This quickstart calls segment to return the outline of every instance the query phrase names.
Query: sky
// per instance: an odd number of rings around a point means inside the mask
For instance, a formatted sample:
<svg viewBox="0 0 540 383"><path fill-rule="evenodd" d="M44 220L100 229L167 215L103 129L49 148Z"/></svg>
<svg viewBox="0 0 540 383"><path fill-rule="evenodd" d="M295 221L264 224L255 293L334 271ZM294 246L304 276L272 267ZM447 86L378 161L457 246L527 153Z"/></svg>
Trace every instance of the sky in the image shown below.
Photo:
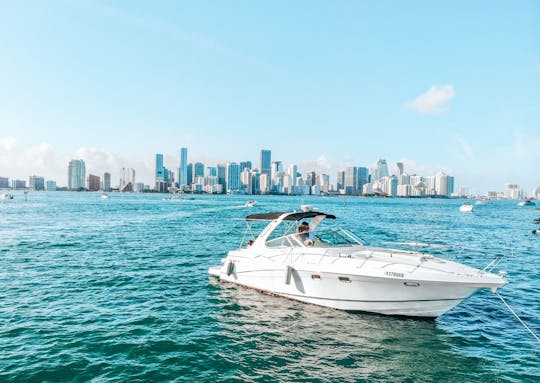
<svg viewBox="0 0 540 383"><path fill-rule="evenodd" d="M72 157L85 159L88 174L109 171L116 180L121 167L135 167L138 181L152 184L155 153L165 154L165 166L175 171L179 163L179 147L188 147L190 162L200 161L212 166L219 162L252 160L257 167L260 148L272 149L272 159L298 164L301 171L314 170L332 175L345 166L373 166L379 158L386 158L392 171L396 161L404 161L406 172L433 176L439 169L455 176L456 186L468 186L473 193L504 189L504 183L519 183L529 194L540 182L540 2L536 1L207 1L99 1L88 0L12 1L0 0L0 176L23 179L34 173L67 185L67 164Z"/></svg>

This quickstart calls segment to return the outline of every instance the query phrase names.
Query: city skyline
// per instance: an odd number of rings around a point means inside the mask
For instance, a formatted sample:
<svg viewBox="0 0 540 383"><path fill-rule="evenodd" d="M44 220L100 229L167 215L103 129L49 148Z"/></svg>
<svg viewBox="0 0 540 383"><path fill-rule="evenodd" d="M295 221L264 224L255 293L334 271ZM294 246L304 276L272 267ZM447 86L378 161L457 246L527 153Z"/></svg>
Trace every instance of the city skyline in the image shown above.
<svg viewBox="0 0 540 383"><path fill-rule="evenodd" d="M519 183L528 193L540 184L537 165L540 160L540 37L539 2L469 2L461 1L426 3L345 2L331 5L323 2L264 3L164 2L156 6L143 3L76 1L5 3L0 18L3 58L0 65L0 174L25 180L34 173L64 183L66 161L81 157L98 175L109 170L116 181L122 166L137 169L137 178L151 184L154 153L163 153L165 162L177 173L179 146L189 147L194 161L209 163L250 159L258 164L257 149L267 147L285 163L296 163L302 171L324 169L334 179L336 171L347 166L374 166L378 158L386 158L391 166L398 161L421 175L443 170L477 193L501 189L505 183Z"/></svg>

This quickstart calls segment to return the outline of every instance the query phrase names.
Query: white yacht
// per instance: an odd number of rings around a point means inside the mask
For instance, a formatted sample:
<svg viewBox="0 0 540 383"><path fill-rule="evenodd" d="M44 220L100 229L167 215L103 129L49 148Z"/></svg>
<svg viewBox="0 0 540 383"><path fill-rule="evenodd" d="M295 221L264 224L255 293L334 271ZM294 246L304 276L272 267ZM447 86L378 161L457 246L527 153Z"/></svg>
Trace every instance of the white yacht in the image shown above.
<svg viewBox="0 0 540 383"><path fill-rule="evenodd" d="M523 200L519 202L518 201L518 206L522 207L525 206L535 206L535 203L532 201L528 199L524 200Z"/></svg>
<svg viewBox="0 0 540 383"><path fill-rule="evenodd" d="M249 200L251 201L247 201L244 206L247 207L253 207L255 206L257 202L253 200Z"/></svg>
<svg viewBox="0 0 540 383"><path fill-rule="evenodd" d="M14 198L12 194L10 193L0 193L0 199L4 199L9 200L7 199L12 199Z"/></svg>
<svg viewBox="0 0 540 383"><path fill-rule="evenodd" d="M296 300L342 310L370 312L382 314L433 318L442 315L481 288L497 289L505 285L504 272L498 275L482 270L422 253L384 248L368 247L354 234L344 228L331 228L319 230L321 223L333 220L335 216L318 211L301 212L279 212L249 215L246 219L248 226L241 248L229 251L219 266L210 267L209 273L225 282L230 282ZM262 221L269 222L258 236L252 236L252 225ZM303 221L301 227L309 226L307 231L298 233L299 221Z"/></svg>
<svg viewBox="0 0 540 383"><path fill-rule="evenodd" d="M459 209L461 213L462 212L473 212L475 206L468 202L466 202L462 204Z"/></svg>

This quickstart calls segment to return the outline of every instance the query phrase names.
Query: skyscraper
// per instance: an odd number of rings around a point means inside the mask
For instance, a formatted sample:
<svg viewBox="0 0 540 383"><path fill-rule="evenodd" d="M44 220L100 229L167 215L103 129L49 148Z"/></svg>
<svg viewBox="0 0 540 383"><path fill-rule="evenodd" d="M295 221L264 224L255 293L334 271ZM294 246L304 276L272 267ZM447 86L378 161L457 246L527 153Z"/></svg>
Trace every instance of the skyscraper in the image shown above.
<svg viewBox="0 0 540 383"><path fill-rule="evenodd" d="M164 170L163 158L163 154L156 154L155 171L155 182L157 183L161 181L164 181L165 177Z"/></svg>
<svg viewBox="0 0 540 383"><path fill-rule="evenodd" d="M30 176L29 181L29 189L31 190L38 191L45 190L45 181L43 177L37 176L33 175L35 176Z"/></svg>
<svg viewBox="0 0 540 383"><path fill-rule="evenodd" d="M82 160L78 160L74 159L69 162L68 167L68 189L73 190L80 190L84 189L85 185L86 175L85 166L85 162Z"/></svg>
<svg viewBox="0 0 540 383"><path fill-rule="evenodd" d="M111 190L111 174L107 172L105 172L103 176L103 190L106 192L110 192Z"/></svg>
<svg viewBox="0 0 540 383"><path fill-rule="evenodd" d="M345 172L344 186L345 192L348 195L353 195L358 193L358 168L354 166L353 166L346 167Z"/></svg>
<svg viewBox="0 0 540 383"><path fill-rule="evenodd" d="M89 173L88 180L88 190L93 191L97 191L100 189L101 185L100 177L96 175L90 174Z"/></svg>
<svg viewBox="0 0 540 383"><path fill-rule="evenodd" d="M240 180L240 172L238 163L233 162L227 164L226 171L226 189L228 193L240 190L241 185Z"/></svg>
<svg viewBox="0 0 540 383"><path fill-rule="evenodd" d="M187 159L187 148L183 147L180 150L180 165L178 171L178 176L179 186L182 187L187 185L191 183L192 182L188 182Z"/></svg>
<svg viewBox="0 0 540 383"><path fill-rule="evenodd" d="M375 181L388 176L389 175L387 163L385 159L379 159L377 165L377 167L375 173L375 180L371 181Z"/></svg>
<svg viewBox="0 0 540 383"><path fill-rule="evenodd" d="M362 194L363 188L365 184L369 183L369 169L365 167L358 167L357 170L357 190L359 194Z"/></svg>
<svg viewBox="0 0 540 383"><path fill-rule="evenodd" d="M404 170L404 166L403 162L397 162L396 165L398 169L398 176L399 178L402 174L403 176Z"/></svg>
<svg viewBox="0 0 540 383"><path fill-rule="evenodd" d="M204 171L205 167L203 163L199 162L198 162L194 164L193 169L193 176L194 178L199 177L204 177Z"/></svg>
<svg viewBox="0 0 540 383"><path fill-rule="evenodd" d="M271 177L271 163L272 165L271 156L271 150L269 150L261 149L260 154L260 172L263 174L267 174Z"/></svg>

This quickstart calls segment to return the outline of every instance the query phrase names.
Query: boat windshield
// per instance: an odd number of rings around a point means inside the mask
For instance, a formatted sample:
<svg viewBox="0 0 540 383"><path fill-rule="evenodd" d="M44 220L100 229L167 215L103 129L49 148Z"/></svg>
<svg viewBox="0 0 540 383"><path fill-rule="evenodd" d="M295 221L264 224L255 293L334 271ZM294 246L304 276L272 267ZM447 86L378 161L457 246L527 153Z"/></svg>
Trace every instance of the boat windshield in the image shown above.
<svg viewBox="0 0 540 383"><path fill-rule="evenodd" d="M346 229L339 228L337 229L331 229L299 234L291 234L271 239L266 242L266 247L337 247L341 246L343 247L355 245L364 245L363 241L358 237Z"/></svg>

